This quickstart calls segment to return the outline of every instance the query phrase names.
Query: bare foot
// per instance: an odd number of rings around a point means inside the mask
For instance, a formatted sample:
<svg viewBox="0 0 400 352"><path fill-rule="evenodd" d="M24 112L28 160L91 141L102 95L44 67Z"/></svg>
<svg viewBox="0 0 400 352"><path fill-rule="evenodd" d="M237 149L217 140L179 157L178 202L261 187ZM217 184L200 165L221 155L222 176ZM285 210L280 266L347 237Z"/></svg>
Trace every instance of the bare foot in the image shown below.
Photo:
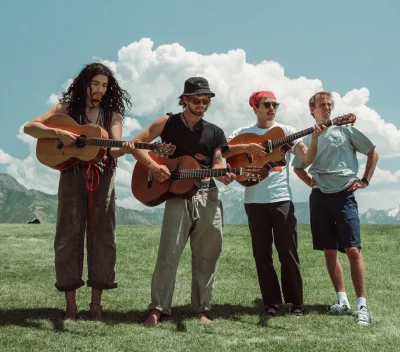
<svg viewBox="0 0 400 352"><path fill-rule="evenodd" d="M153 327L160 321L161 313L159 310L152 310L146 320L144 321L143 326L148 327Z"/></svg>
<svg viewBox="0 0 400 352"><path fill-rule="evenodd" d="M75 305L67 305L66 310L65 316L64 319L66 321L75 321L77 316L77 306Z"/></svg>
<svg viewBox="0 0 400 352"><path fill-rule="evenodd" d="M100 321L102 318L102 308L100 304L91 302L93 303L90 303L90 309L88 315L91 320L93 320Z"/></svg>
<svg viewBox="0 0 400 352"><path fill-rule="evenodd" d="M203 313L197 313L196 315L195 313L195 318L199 319L201 323L205 323L208 324L212 323L212 321L206 317L207 316Z"/></svg>
<svg viewBox="0 0 400 352"><path fill-rule="evenodd" d="M70 291L66 291L65 293L66 307L66 311L64 319L66 321L72 321L76 320L77 314L76 294L76 290L72 290Z"/></svg>

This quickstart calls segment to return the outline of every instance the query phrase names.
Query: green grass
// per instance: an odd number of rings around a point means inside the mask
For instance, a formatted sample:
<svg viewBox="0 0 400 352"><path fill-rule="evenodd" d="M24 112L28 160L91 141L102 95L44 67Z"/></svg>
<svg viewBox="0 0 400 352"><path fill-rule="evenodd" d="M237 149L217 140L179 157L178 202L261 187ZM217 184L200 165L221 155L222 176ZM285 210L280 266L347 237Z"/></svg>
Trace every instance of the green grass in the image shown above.
<svg viewBox="0 0 400 352"><path fill-rule="evenodd" d="M211 325L204 325L192 318L189 311L190 293L190 249L186 249L180 263L173 304L173 316L151 330L140 326L147 314L150 292L150 283L156 255L160 230L159 226L121 226L117 228L118 262L117 267L118 289L105 292L103 296L104 316L103 322L92 322L87 319L90 297L88 287L78 290L79 318L77 322L63 322L64 297L54 287L53 248L54 225L4 225L0 226L0 351L252 351L387 351L397 351L400 344L400 321L399 317L400 285L399 267L400 237L400 226L367 225L362 227L363 251L367 273L367 298L373 321L371 327L361 327L356 324L354 315L330 316L326 314L327 306L335 302L335 295L326 271L322 253L312 250L309 225L299 225L299 250L303 274L306 315L300 319L284 313L273 319L268 320L260 315L261 301L247 225L229 225L224 227L224 247L220 267L217 276L211 316L214 320ZM349 276L349 266L345 255L340 256L345 274L347 291L351 304L355 309L355 296Z"/></svg>

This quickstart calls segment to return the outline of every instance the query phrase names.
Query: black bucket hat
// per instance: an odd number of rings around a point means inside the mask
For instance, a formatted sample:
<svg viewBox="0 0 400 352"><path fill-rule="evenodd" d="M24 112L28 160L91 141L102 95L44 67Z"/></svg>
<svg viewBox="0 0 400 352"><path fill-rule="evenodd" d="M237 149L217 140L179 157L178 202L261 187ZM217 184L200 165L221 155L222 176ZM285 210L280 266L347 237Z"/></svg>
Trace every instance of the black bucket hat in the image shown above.
<svg viewBox="0 0 400 352"><path fill-rule="evenodd" d="M211 97L215 97L215 93L214 93L210 90L208 82L205 78L199 77L191 77L185 81L184 87L184 91L179 97L181 100L182 96L185 96L207 94L211 95Z"/></svg>

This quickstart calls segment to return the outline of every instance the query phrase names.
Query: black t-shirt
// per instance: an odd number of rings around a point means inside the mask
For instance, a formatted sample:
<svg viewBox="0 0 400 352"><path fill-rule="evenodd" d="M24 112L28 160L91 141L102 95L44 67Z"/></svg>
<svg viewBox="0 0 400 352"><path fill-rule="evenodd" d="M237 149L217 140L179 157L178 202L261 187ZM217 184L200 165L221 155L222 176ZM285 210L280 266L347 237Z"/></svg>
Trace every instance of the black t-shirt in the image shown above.
<svg viewBox="0 0 400 352"><path fill-rule="evenodd" d="M193 156L202 168L210 168L212 167L215 150L220 147L223 153L229 149L224 132L217 126L202 119L201 118L191 131L183 122L179 114L171 115L167 121L161 134L161 138L164 143L170 143L176 146L176 149L174 153L170 158L174 158L185 155Z"/></svg>

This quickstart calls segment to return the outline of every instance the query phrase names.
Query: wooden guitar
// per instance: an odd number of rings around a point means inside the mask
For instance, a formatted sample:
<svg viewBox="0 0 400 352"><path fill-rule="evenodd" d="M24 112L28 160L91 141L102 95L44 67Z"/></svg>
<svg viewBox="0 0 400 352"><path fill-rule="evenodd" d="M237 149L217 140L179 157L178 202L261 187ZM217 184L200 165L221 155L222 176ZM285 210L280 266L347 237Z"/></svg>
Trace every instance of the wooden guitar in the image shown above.
<svg viewBox="0 0 400 352"><path fill-rule="evenodd" d="M267 155L263 156L256 154L243 153L227 158L227 162L233 167L263 167L269 170L275 167L281 167L286 166L285 153L292 148L292 141L299 138L310 134L314 132L314 127L303 130L288 136L286 136L284 130L278 126L270 129L269 131L262 135L251 133L247 133L241 134L233 138L228 144L232 146L236 145L254 143L258 143L265 147ZM356 120L356 116L353 114L348 114L331 119L324 125L327 127L334 125L339 126L343 125L354 124ZM262 179L251 179L241 176L237 176L236 179L242 186L252 186L260 182Z"/></svg>
<svg viewBox="0 0 400 352"><path fill-rule="evenodd" d="M266 177L268 172L263 168L252 167L240 168L202 169L195 159L190 156L184 156L173 159L166 158L162 159L149 152L150 157L158 163L167 166L171 174L171 178L165 182L161 182L152 177L152 173L140 162L136 162L133 172L131 185L133 196L145 205L150 206L155 206L160 204L171 197L190 198L196 193L200 186L199 179L203 178L224 176L228 172L247 178L261 179Z"/></svg>
<svg viewBox="0 0 400 352"><path fill-rule="evenodd" d="M44 138L38 139L36 150L36 154L39 161L45 165L57 170L61 170L69 167L80 161L84 161L92 163L97 163L102 160L106 152L106 148L117 147L121 147L124 141L113 140L109 138L107 131L98 125L92 124L78 125L70 116L63 114L57 114L50 117L45 121L44 125L51 128L56 128L64 130L80 135L76 140L74 145L64 146L58 138ZM134 142L135 148L140 149L148 149L159 155L163 156L172 155L176 148L174 145L159 143L144 143Z"/></svg>

